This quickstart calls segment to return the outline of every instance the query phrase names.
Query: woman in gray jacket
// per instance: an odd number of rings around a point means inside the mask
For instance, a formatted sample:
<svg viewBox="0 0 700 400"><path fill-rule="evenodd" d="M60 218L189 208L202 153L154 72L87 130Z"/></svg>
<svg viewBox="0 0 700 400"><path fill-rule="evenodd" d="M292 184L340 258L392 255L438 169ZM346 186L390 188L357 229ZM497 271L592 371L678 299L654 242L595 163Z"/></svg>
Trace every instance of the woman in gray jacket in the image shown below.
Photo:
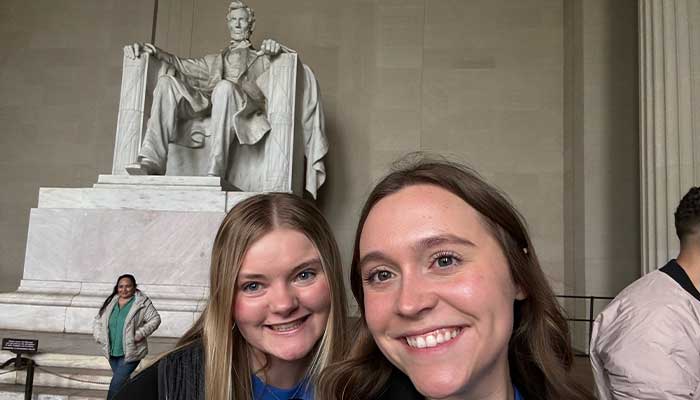
<svg viewBox="0 0 700 400"><path fill-rule="evenodd" d="M113 374L110 384L107 399L111 399L128 379L139 363L146 355L148 351L146 338L154 332L160 324L161 320L159 315L151 301L144 293L137 289L135 278L128 273L119 277L111 295L106 299L94 320L93 335L97 343L102 345L104 354L108 358Z"/></svg>

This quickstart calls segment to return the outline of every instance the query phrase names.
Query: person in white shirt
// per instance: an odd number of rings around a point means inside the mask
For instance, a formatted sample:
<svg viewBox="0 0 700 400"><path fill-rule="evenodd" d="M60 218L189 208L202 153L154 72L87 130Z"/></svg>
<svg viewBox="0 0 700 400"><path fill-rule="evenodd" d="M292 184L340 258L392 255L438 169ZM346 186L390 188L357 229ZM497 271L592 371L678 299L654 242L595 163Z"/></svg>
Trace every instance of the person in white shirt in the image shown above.
<svg viewBox="0 0 700 400"><path fill-rule="evenodd" d="M591 341L591 361L600 400L661 400L665 399L682 400L700 400L700 291L700 187L693 187L681 200L675 213L676 232L680 240L680 252L677 258L669 261L665 266L640 278L622 291L595 320Z"/></svg>

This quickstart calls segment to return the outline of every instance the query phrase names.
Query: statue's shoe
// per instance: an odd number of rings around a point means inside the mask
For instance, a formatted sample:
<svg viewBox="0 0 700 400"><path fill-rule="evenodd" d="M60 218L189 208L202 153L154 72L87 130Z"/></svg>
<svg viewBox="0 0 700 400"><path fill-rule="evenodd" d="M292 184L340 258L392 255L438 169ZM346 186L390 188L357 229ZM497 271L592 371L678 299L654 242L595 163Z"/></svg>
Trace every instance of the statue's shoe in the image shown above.
<svg viewBox="0 0 700 400"><path fill-rule="evenodd" d="M125 166L126 172L130 175L163 175L159 171L157 165L149 160L143 159L136 163L130 164Z"/></svg>
<svg viewBox="0 0 700 400"><path fill-rule="evenodd" d="M143 166L139 163L134 163L132 164L126 165L125 168L126 172L130 175L148 175L148 174Z"/></svg>

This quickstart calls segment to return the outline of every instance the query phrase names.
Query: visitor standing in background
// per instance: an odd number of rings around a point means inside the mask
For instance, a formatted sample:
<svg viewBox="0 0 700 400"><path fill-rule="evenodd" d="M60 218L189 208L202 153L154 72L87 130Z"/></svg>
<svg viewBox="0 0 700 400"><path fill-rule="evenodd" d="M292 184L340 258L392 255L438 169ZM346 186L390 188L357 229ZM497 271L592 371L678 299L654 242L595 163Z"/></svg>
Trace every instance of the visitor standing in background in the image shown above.
<svg viewBox="0 0 700 400"><path fill-rule="evenodd" d="M660 269L647 274L624 289L597 317L594 324L590 346L591 361L600 400L700 400L700 187L692 187L681 200L674 214L676 231L680 244L680 252L677 259L673 259Z"/></svg>
<svg viewBox="0 0 700 400"><path fill-rule="evenodd" d="M112 399L121 386L128 380L131 373L135 370L139 363L148 353L147 338L157 329L161 322L160 316L149 298L137 288L137 284L133 275L125 274L119 277L111 295L104 302L94 320L93 335L97 343L102 345L104 354L108 358L113 375L109 388L107 399Z"/></svg>

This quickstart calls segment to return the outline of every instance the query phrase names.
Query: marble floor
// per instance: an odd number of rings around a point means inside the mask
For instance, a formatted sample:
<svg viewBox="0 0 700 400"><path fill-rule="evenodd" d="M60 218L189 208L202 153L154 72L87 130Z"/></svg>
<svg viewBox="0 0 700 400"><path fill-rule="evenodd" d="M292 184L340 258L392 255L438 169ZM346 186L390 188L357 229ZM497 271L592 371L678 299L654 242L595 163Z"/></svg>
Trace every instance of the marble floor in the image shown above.
<svg viewBox="0 0 700 400"><path fill-rule="evenodd" d="M0 338L12 338L35 339L39 340L38 348L40 353L54 353L84 355L102 355L101 347L95 342L92 336L88 334L58 333L29 331L9 330L0 330ZM166 338L153 337L148 338L149 352L152 354L159 354L173 348L177 339L173 338Z"/></svg>
<svg viewBox="0 0 700 400"><path fill-rule="evenodd" d="M37 339L39 351L29 357L34 359L37 365L35 369L33 398L44 400L85 400L104 399L111 374L109 365L101 352L101 348L94 341L90 334L74 334L11 330L0 330L0 338L14 338ZM9 369L0 371L0 400L8 400L23 399L24 393L25 371L14 372ZM174 348L176 338L149 338L149 355L138 367L145 368L162 353ZM14 357L12 353L0 350L0 363Z"/></svg>
<svg viewBox="0 0 700 400"><path fill-rule="evenodd" d="M75 389L76 388L61 388L34 386L32 393L32 399L39 400L104 400L107 392L103 390ZM18 385L0 384L0 400L24 400L24 385Z"/></svg>

